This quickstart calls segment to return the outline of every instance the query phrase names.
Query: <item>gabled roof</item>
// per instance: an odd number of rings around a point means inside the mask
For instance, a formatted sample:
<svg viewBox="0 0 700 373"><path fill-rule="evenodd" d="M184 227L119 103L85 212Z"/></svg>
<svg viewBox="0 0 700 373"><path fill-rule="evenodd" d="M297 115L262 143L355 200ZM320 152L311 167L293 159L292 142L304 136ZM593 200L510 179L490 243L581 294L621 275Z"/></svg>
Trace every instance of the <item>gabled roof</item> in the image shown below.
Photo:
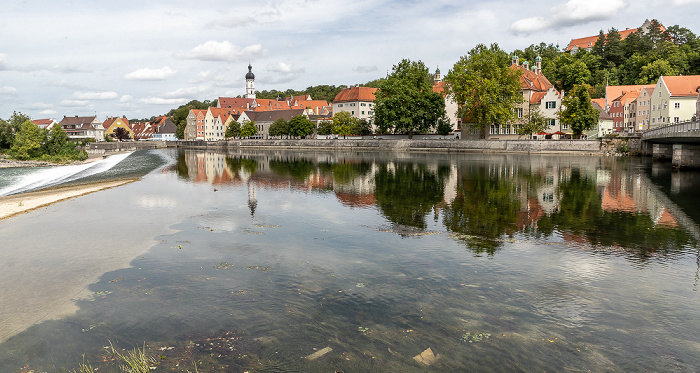
<svg viewBox="0 0 700 373"><path fill-rule="evenodd" d="M444 97L446 90L446 83L443 81L438 81L433 84L432 88L434 93L441 93Z"/></svg>
<svg viewBox="0 0 700 373"><path fill-rule="evenodd" d="M43 126L45 127L52 124L54 121L51 119L34 119L36 120L32 120L31 122L38 126Z"/></svg>
<svg viewBox="0 0 700 373"><path fill-rule="evenodd" d="M540 92L545 92L554 87L544 75L530 70L521 65L512 64L510 69L519 69L521 72L520 80L522 89L525 90L532 90Z"/></svg>
<svg viewBox="0 0 700 373"><path fill-rule="evenodd" d="M672 97L685 97L689 96L698 97L698 89L700 89L700 75L691 75L689 76L662 76L661 78L669 91Z"/></svg>
<svg viewBox="0 0 700 373"><path fill-rule="evenodd" d="M545 97L546 93L547 92L533 92L530 98L530 104L540 104L543 98Z"/></svg>
<svg viewBox="0 0 700 373"><path fill-rule="evenodd" d="M607 120L611 120L613 119L608 112L607 113L604 109L605 102L604 104L604 99L591 99L593 108L599 111L600 112L599 119Z"/></svg>
<svg viewBox="0 0 700 373"><path fill-rule="evenodd" d="M360 87L354 86L349 88L344 89L338 93L333 101L334 105L336 103L349 102L364 101L373 102L375 99L375 93L377 90L377 88L365 87Z"/></svg>
<svg viewBox="0 0 700 373"><path fill-rule="evenodd" d="M62 126L71 125L81 126L84 124L88 124L88 125L93 122L96 118L96 116L82 117L80 117L76 115L75 117L68 117L64 116L60 123Z"/></svg>
<svg viewBox="0 0 700 373"><path fill-rule="evenodd" d="M626 106L628 104L632 102L639 96L640 92L641 91L627 91L629 92L624 92L619 98L619 100L622 104Z"/></svg>
<svg viewBox="0 0 700 373"><path fill-rule="evenodd" d="M218 118L217 117L221 119L222 124L226 122L231 114L232 113L232 109L228 108L222 108L210 107L208 110L210 111L212 116L216 118Z"/></svg>
<svg viewBox="0 0 700 373"><path fill-rule="evenodd" d="M131 127L127 118L126 120L126 117L119 118L121 117L108 117L102 124L103 128L106 129L113 125L116 120L121 119L130 129Z"/></svg>
<svg viewBox="0 0 700 373"><path fill-rule="evenodd" d="M632 85L610 86L606 86L606 92L605 96L607 101L611 102L620 97L626 92L636 91L637 92L641 92L642 89L646 87L648 89L654 89L655 85L654 84L650 85Z"/></svg>

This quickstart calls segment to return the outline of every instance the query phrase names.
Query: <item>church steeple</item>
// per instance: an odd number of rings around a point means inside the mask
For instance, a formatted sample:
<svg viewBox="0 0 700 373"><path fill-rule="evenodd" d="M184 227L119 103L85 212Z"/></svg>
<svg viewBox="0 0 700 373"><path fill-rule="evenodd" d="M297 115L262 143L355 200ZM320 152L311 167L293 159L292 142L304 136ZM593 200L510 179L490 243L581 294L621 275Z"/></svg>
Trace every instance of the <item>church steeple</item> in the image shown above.
<svg viewBox="0 0 700 373"><path fill-rule="evenodd" d="M437 67L434 76L434 83L442 82L440 81L442 80L440 71L439 67Z"/></svg>
<svg viewBox="0 0 700 373"><path fill-rule="evenodd" d="M248 68L248 72L245 77L246 79L246 98L249 98L256 99L254 85L255 76L252 72L252 66L249 62Z"/></svg>

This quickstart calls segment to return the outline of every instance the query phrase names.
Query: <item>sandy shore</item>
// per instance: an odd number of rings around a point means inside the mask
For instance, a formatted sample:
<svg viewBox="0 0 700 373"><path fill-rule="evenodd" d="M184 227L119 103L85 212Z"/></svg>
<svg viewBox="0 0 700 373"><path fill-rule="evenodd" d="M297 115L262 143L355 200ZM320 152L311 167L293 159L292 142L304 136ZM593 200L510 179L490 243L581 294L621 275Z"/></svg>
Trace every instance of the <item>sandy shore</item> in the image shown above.
<svg viewBox="0 0 700 373"><path fill-rule="evenodd" d="M127 179L125 180L117 180L53 188L37 191L2 197L0 197L0 220L4 219L29 211L43 207L62 201L95 192L127 184L137 180L135 179Z"/></svg>

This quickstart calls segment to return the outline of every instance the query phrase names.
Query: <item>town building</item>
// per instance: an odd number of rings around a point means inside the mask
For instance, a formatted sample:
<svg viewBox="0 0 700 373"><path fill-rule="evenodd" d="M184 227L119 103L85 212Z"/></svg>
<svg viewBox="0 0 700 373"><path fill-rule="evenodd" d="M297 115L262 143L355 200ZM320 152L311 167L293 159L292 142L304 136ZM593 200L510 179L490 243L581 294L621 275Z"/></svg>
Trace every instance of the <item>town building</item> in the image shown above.
<svg viewBox="0 0 700 373"><path fill-rule="evenodd" d="M127 132L130 139L135 139L134 133L129 123L128 119L124 116L125 117L108 117L102 124L104 131L105 136L113 136L114 132L117 128L121 128Z"/></svg>
<svg viewBox="0 0 700 373"><path fill-rule="evenodd" d="M186 125L184 133L184 140L188 141L199 140L204 140L205 128L205 119L207 110L191 109L186 119Z"/></svg>
<svg viewBox="0 0 700 373"><path fill-rule="evenodd" d="M613 133L613 119L608 112L604 109L605 104L605 100L602 98L598 99L592 99L593 108L599 111L599 115L598 122L596 128L591 130L591 133L588 133L588 138L592 138L596 137L600 138Z"/></svg>
<svg viewBox="0 0 700 373"><path fill-rule="evenodd" d="M690 120L696 113L697 109L698 91L700 88L700 75L692 76L661 76L658 80L651 99L650 127L652 128L673 123L677 123Z"/></svg>
<svg viewBox="0 0 700 373"><path fill-rule="evenodd" d="M301 115L308 117L305 109L299 109L280 110L268 111L246 111L240 115L239 121L242 123L247 121L254 122L257 127L257 134L252 138L265 139L269 139L269 129L273 122L279 119L283 119L287 121L291 120L293 117Z"/></svg>
<svg viewBox="0 0 700 373"><path fill-rule="evenodd" d="M637 119L635 131L643 131L649 129L650 122L651 100L655 87L655 85L647 85L641 90L639 95L637 99Z"/></svg>
<svg viewBox="0 0 700 373"><path fill-rule="evenodd" d="M53 119L36 119L31 121L33 123L40 129L46 129L46 130L50 129L53 125L58 123Z"/></svg>
<svg viewBox="0 0 700 373"><path fill-rule="evenodd" d="M332 112L334 115L342 111L350 113L353 117L366 120L373 127L373 133L375 129L374 122L374 104L376 88L355 86L343 89L339 92L334 99L332 105Z"/></svg>
<svg viewBox="0 0 700 373"><path fill-rule="evenodd" d="M224 139L226 128L234 119L231 110L229 109L211 107L207 109L204 120L204 141L215 141Z"/></svg>
<svg viewBox="0 0 700 373"><path fill-rule="evenodd" d="M95 116L81 117L77 116L71 117L64 116L59 123L69 138L82 140L93 139L96 141L104 141L104 128L101 121Z"/></svg>
<svg viewBox="0 0 700 373"><path fill-rule="evenodd" d="M153 129L151 137L151 141L175 141L178 139L176 137L177 125L172 122L167 116L163 115L156 118L148 124Z"/></svg>

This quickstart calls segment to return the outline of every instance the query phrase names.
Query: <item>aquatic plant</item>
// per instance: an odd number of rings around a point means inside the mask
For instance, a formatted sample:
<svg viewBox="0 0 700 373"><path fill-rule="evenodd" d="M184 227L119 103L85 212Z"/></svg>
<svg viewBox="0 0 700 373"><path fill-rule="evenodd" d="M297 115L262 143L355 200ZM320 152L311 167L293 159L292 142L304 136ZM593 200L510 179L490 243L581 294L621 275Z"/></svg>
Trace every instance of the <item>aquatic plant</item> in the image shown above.
<svg viewBox="0 0 700 373"><path fill-rule="evenodd" d="M120 361L119 366L122 371L128 373L149 373L158 363L155 357L146 354L146 350L145 341L142 348L137 347L132 350L122 353L116 350L110 341L111 350L116 359Z"/></svg>

